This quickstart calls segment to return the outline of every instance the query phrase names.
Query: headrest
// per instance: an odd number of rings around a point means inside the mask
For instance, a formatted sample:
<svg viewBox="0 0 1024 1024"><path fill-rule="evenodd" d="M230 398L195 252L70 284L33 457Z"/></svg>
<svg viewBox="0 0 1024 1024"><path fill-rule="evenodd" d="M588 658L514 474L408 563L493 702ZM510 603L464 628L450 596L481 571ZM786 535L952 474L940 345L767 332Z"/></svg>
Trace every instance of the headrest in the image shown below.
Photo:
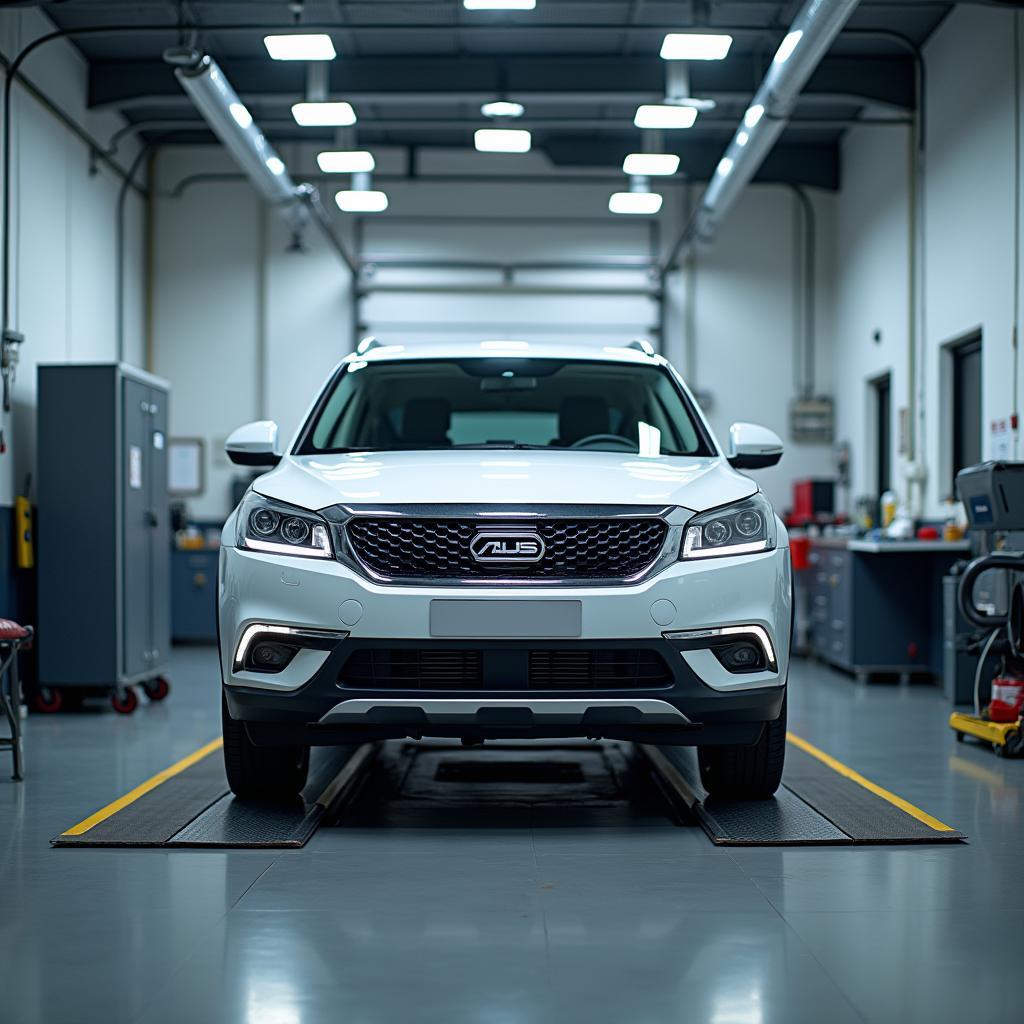
<svg viewBox="0 0 1024 1024"><path fill-rule="evenodd" d="M451 413L451 405L446 399L429 397L411 399L405 404L402 429L402 441L411 444L421 443L434 444L448 443L447 433L450 425Z"/></svg>
<svg viewBox="0 0 1024 1024"><path fill-rule="evenodd" d="M559 416L559 439L562 444L568 446L585 437L596 434L606 434L610 432L610 418L608 406L604 399L596 396L579 395L566 397L561 404Z"/></svg>

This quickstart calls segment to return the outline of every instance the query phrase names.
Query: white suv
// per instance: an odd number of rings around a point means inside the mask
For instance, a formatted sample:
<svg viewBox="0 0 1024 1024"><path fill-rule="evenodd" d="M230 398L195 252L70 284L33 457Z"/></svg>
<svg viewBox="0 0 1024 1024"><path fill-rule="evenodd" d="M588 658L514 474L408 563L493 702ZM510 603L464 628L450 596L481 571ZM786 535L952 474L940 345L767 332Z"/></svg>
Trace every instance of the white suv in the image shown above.
<svg viewBox="0 0 1024 1024"><path fill-rule="evenodd" d="M595 349L499 341L441 346L383 346L370 339L337 366L283 456L273 422L250 423L228 438L227 453L238 465L275 467L258 478L225 525L220 563L219 618L225 760L231 788L241 797L294 795L305 784L310 746L423 735L459 738L468 743L511 737L602 737L662 744L696 745L703 784L715 797L764 798L776 791L783 767L793 585L786 530L754 482L737 470L773 465L782 455L780 438L766 428L735 423L724 455L681 377L644 342Z"/></svg>

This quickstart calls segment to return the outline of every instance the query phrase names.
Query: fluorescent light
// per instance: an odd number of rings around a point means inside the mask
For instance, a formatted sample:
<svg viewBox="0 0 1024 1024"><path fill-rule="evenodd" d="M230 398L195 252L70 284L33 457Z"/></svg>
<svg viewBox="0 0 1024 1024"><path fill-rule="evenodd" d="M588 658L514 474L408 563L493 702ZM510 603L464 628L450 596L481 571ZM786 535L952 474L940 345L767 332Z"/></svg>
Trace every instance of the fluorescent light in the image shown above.
<svg viewBox="0 0 1024 1024"><path fill-rule="evenodd" d="M765 112L764 106L760 104L753 104L745 113L743 121L746 128L753 129L759 123Z"/></svg>
<svg viewBox="0 0 1024 1024"><path fill-rule="evenodd" d="M229 106L229 110L236 123L243 129L249 128L253 123L253 119L250 113L244 104L240 102L232 102Z"/></svg>
<svg viewBox="0 0 1024 1024"><path fill-rule="evenodd" d="M787 61L792 54L803 37L803 30L795 30L786 35L779 47L775 55L773 63L777 64L781 64Z"/></svg>
<svg viewBox="0 0 1024 1024"><path fill-rule="evenodd" d="M481 109L481 114L486 117L505 118L517 118L522 116L524 112L524 107L521 103L506 101L494 101L482 104Z"/></svg>
<svg viewBox="0 0 1024 1024"><path fill-rule="evenodd" d="M638 107L634 120L635 127L654 129L683 129L691 127L695 122L697 115L697 109L691 106L658 104L646 104Z"/></svg>
<svg viewBox="0 0 1024 1024"><path fill-rule="evenodd" d="M385 192L372 190L343 190L336 193L335 200L338 206L343 212L362 213L380 212L386 210L388 206L388 198Z"/></svg>
<svg viewBox="0 0 1024 1024"><path fill-rule="evenodd" d="M745 146L749 140L749 133L745 130L740 130L736 135L735 140L736 144L741 147Z"/></svg>
<svg viewBox="0 0 1024 1024"><path fill-rule="evenodd" d="M680 160L679 156L672 154L660 154L635 153L627 155L623 163L623 172L628 175L653 176L669 176L675 174L679 168Z"/></svg>
<svg viewBox="0 0 1024 1024"><path fill-rule="evenodd" d="M720 60L725 58L731 46L733 39L729 34L671 33L664 37L660 55L664 60Z"/></svg>
<svg viewBox="0 0 1024 1024"><path fill-rule="evenodd" d="M475 132L474 139L475 147L478 151L485 152L523 153L529 151L531 147L531 134L528 130L516 129L479 129Z"/></svg>
<svg viewBox="0 0 1024 1024"><path fill-rule="evenodd" d="M277 60L291 60L322 61L333 60L337 55L330 36L325 34L284 34L282 35L269 35L264 38L264 43L271 58Z"/></svg>
<svg viewBox="0 0 1024 1024"><path fill-rule="evenodd" d="M205 121L234 158L263 197L283 209L295 209L295 186L285 170L276 174L270 161L278 155L250 117L244 127L247 111L237 94L213 59L206 55L195 67L175 67L174 75Z"/></svg>
<svg viewBox="0 0 1024 1024"><path fill-rule="evenodd" d="M296 122L302 126L347 126L356 123L356 115L350 103L346 102L301 102L293 105L291 109Z"/></svg>
<svg viewBox="0 0 1024 1024"><path fill-rule="evenodd" d="M734 160L729 157L723 157L717 166L716 173L721 176L726 176L731 172L734 165Z"/></svg>
<svg viewBox="0 0 1024 1024"><path fill-rule="evenodd" d="M661 194L646 192L619 192L613 194L609 200L609 210L613 213L631 215L648 215L657 213L661 208L663 200Z"/></svg>
<svg viewBox="0 0 1024 1024"><path fill-rule="evenodd" d="M533 10L536 6L536 0L463 0L465 9L470 10Z"/></svg>
<svg viewBox="0 0 1024 1024"><path fill-rule="evenodd" d="M371 152L365 151L325 151L318 154L317 160L320 170L325 173L351 173L370 172L375 169L375 160Z"/></svg>
<svg viewBox="0 0 1024 1024"><path fill-rule="evenodd" d="M284 173L285 169L285 164L278 156L273 155L268 157L265 161L267 167L274 175L280 175Z"/></svg>

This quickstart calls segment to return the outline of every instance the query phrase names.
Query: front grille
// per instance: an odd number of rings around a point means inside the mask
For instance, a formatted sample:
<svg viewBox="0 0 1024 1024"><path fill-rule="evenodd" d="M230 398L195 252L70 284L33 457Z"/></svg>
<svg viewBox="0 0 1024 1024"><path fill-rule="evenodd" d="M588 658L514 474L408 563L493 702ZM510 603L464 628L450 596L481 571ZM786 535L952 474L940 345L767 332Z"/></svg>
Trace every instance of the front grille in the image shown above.
<svg viewBox="0 0 1024 1024"><path fill-rule="evenodd" d="M507 523L469 518L418 518L355 517L347 525L347 538L357 558L376 574L387 579L474 580L502 579L537 580L618 580L641 575L655 563L664 544L668 526L659 518L545 518ZM470 546L481 531L496 532L513 537L517 531L536 532L544 541L544 552L539 561L491 563L476 560Z"/></svg>
<svg viewBox="0 0 1024 1024"><path fill-rule="evenodd" d="M648 648L606 649L571 648L559 649L420 649L362 648L351 654L339 673L339 684L351 689L540 691L583 690L653 689L670 686L673 681L669 668L659 653Z"/></svg>
<svg viewBox="0 0 1024 1024"><path fill-rule="evenodd" d="M656 651L641 648L635 649L585 650L533 650L529 652L529 688L534 690L652 688L664 687L671 684L672 679L664 660Z"/></svg>
<svg viewBox="0 0 1024 1024"><path fill-rule="evenodd" d="M478 689L483 686L482 653L477 650L370 649L363 649L351 654L340 673L341 685L361 689Z"/></svg>

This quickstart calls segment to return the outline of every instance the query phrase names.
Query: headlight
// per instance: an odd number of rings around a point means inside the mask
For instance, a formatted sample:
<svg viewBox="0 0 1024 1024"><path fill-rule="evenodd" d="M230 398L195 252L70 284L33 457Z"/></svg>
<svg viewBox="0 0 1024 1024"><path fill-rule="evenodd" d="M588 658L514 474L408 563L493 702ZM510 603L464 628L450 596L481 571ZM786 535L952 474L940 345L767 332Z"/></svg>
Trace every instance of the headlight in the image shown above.
<svg viewBox="0 0 1024 1024"><path fill-rule="evenodd" d="M237 524L237 547L276 554L330 559L333 555L328 526L320 517L265 498L250 491L244 499L238 513Z"/></svg>
<svg viewBox="0 0 1024 1024"><path fill-rule="evenodd" d="M760 493L736 504L701 514L690 520L687 526L681 555L682 559L715 557L759 552L775 548L776 542L775 518L771 506Z"/></svg>

